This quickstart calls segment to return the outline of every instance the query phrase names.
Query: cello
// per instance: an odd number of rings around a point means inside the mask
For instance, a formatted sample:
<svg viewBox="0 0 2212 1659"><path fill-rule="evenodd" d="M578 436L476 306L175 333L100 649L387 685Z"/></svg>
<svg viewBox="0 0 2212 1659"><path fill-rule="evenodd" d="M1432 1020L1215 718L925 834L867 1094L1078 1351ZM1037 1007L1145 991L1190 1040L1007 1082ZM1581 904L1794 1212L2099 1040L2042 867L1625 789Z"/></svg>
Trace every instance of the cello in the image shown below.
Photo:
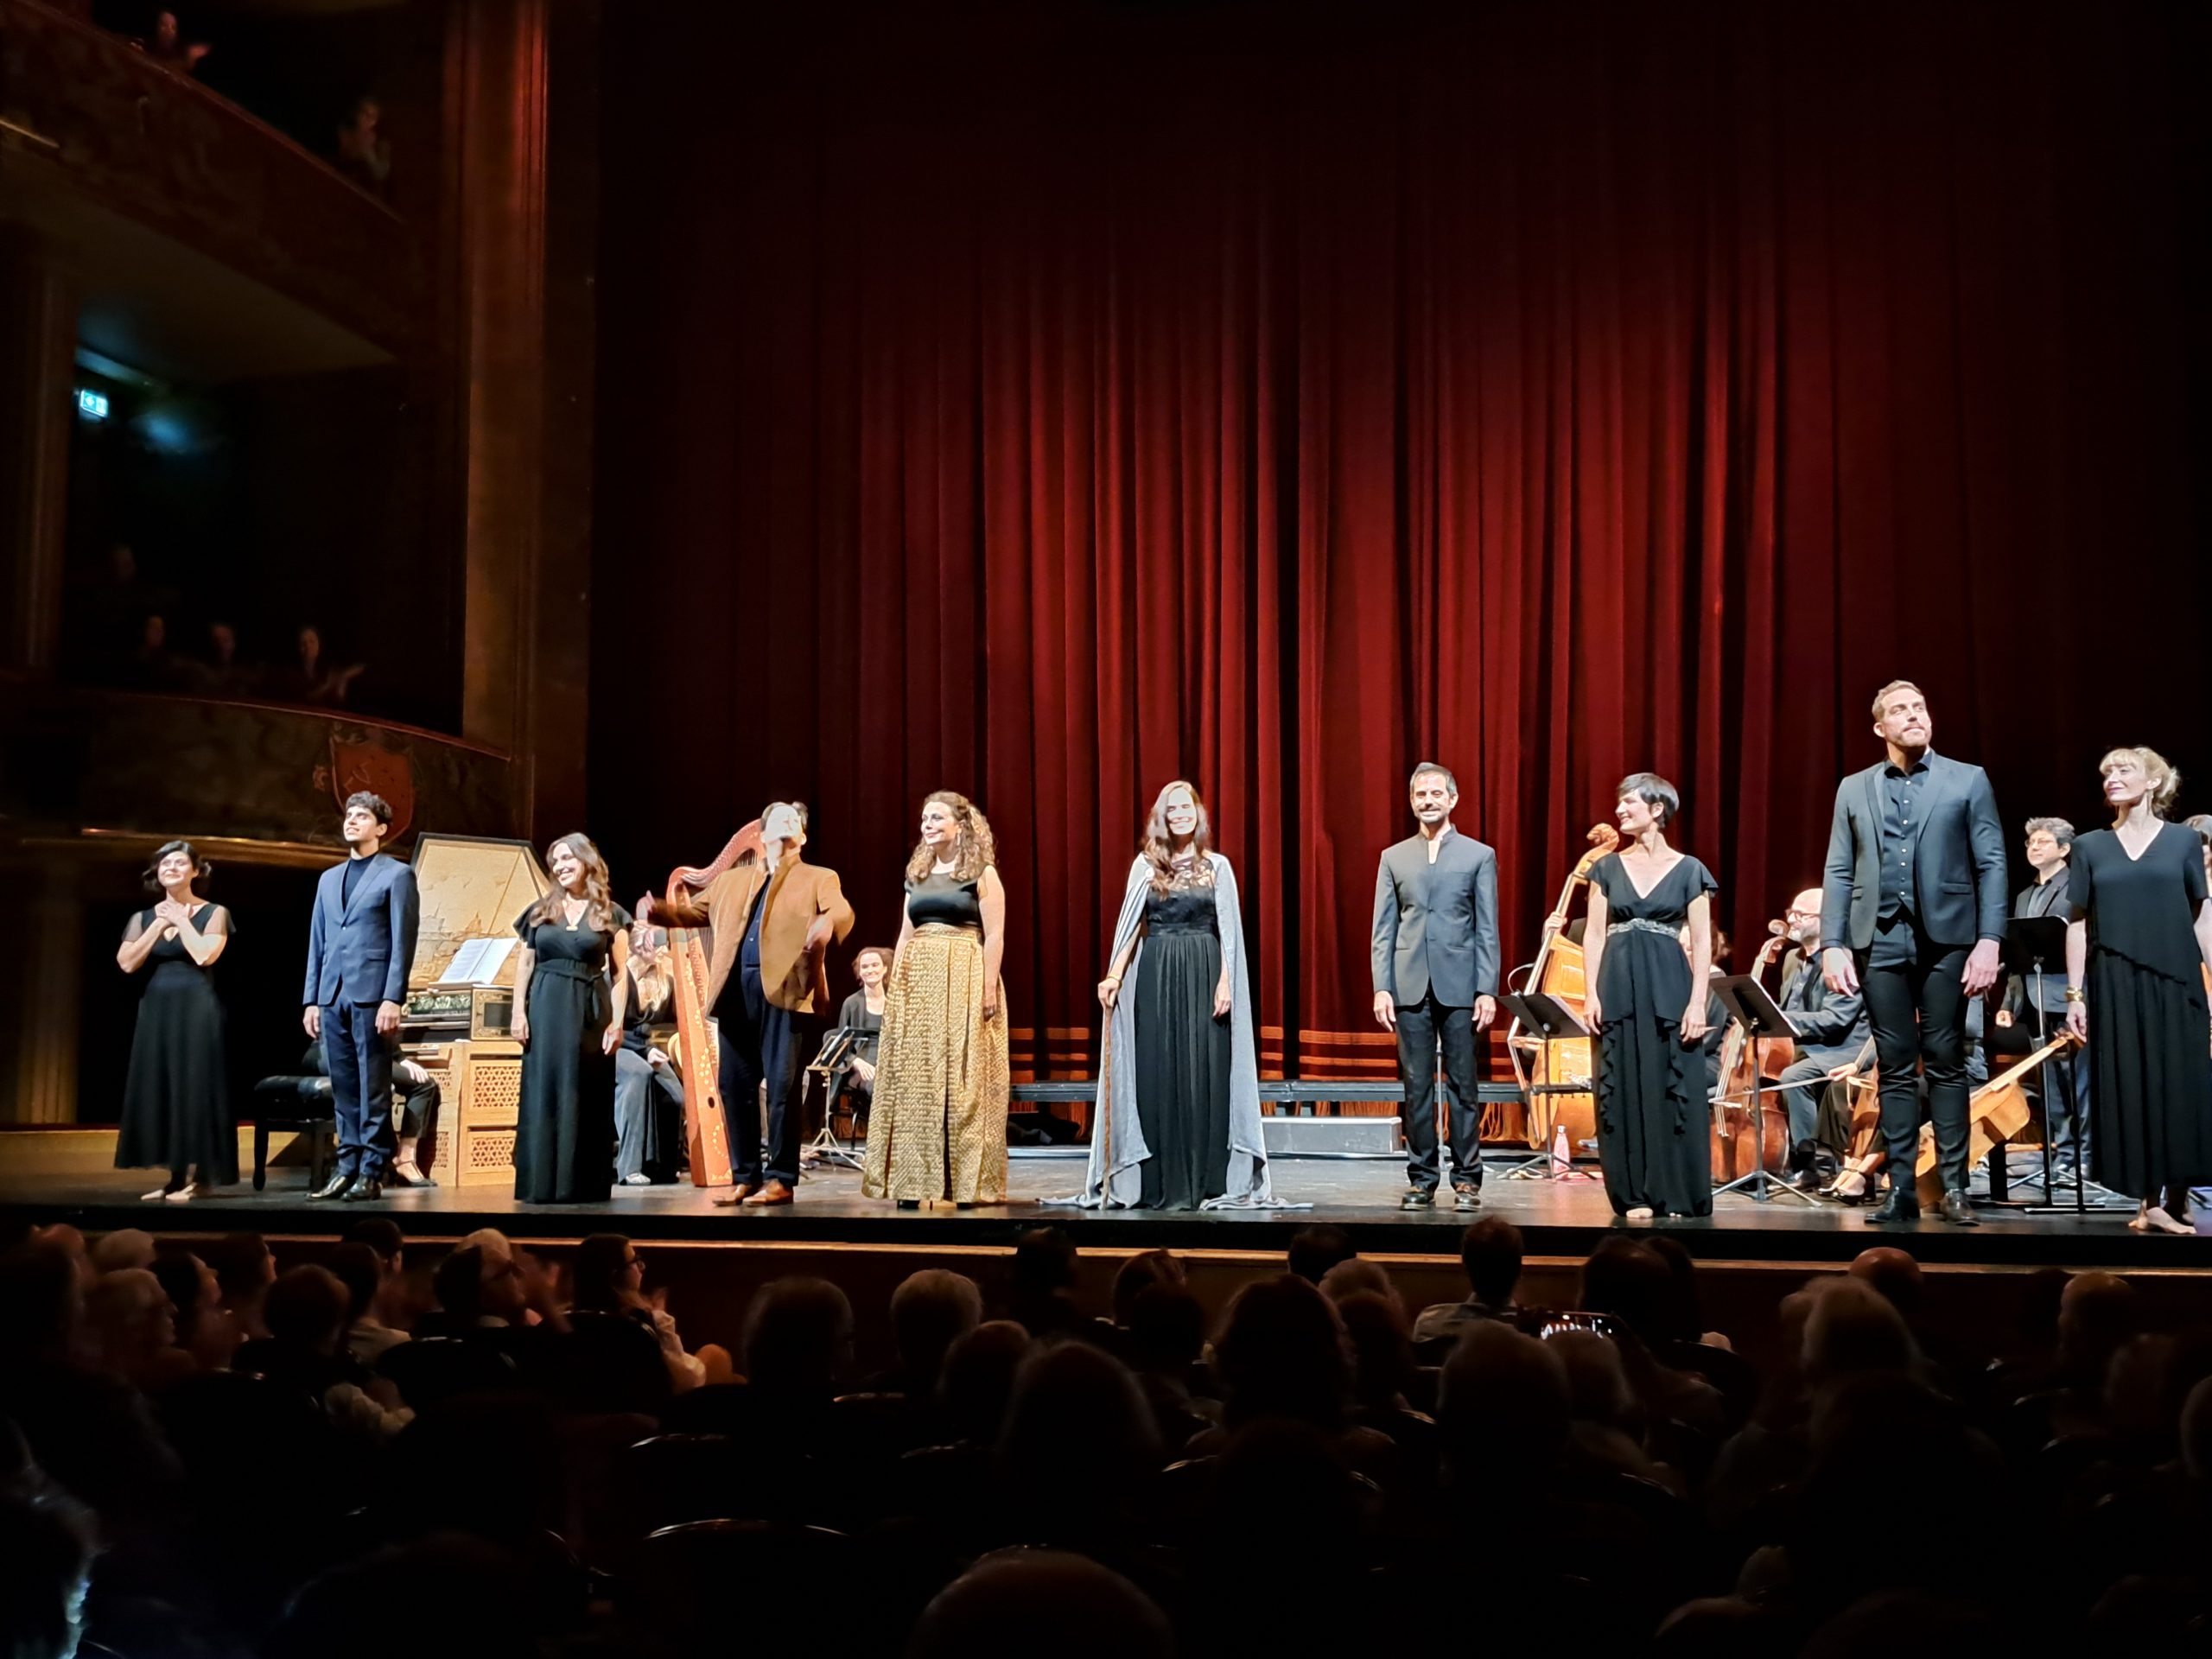
<svg viewBox="0 0 2212 1659"><path fill-rule="evenodd" d="M1741 1026L1732 1023L1723 1039L1716 1085L1711 1103L1711 1154L1713 1179L1717 1185L1737 1179L1759 1166L1778 1174L1786 1168L1789 1147L1787 1116L1778 1101L1764 1110L1754 1110L1758 1077L1773 1076L1796 1058L1794 1041L1785 1037L1760 1038L1753 1043ZM1747 972L1756 982L1789 941L1787 926L1779 919L1769 922L1769 937L1761 945Z"/></svg>
<svg viewBox="0 0 2212 1659"><path fill-rule="evenodd" d="M710 975L703 928L681 926L669 928L670 969L679 1039L685 1061L682 1070L685 1126L694 1185L728 1186L734 1181L726 1105L719 1086L718 1052L705 999ZM700 893L728 869L766 855L758 818L739 830L709 867L680 867L672 873L664 891L671 896ZM651 923L655 904L650 893L640 899L637 913L641 921Z"/></svg>
<svg viewBox="0 0 2212 1659"><path fill-rule="evenodd" d="M1527 1104L1524 1128L1527 1145L1539 1152L1547 1147L1555 1125L1564 1121L1571 1147L1596 1135L1595 1100L1591 1093L1549 1094L1538 1091L1557 1080L1588 1086L1593 1072L1589 1038L1576 1038L1547 1045L1521 1029L1517 1020L1506 1031L1507 1054ZM1621 838L1614 823L1603 821L1586 832L1589 848L1573 866L1543 925L1543 936L1534 962L1520 973L1520 983L1513 988L1543 992L1580 1015L1586 986L1582 944L1563 936L1575 888L1586 882L1594 863L1617 849Z"/></svg>

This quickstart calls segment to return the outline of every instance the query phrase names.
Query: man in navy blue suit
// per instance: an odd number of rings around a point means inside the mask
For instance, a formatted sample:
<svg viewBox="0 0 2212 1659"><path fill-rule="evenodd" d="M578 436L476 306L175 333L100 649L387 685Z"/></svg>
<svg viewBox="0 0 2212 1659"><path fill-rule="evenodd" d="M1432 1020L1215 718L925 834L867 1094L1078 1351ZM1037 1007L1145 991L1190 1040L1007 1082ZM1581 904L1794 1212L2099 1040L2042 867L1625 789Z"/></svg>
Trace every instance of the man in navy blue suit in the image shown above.
<svg viewBox="0 0 2212 1659"><path fill-rule="evenodd" d="M391 1060L418 925L418 892L412 868L379 851L392 819L391 809L381 797L363 791L348 797L340 829L350 856L319 880L312 918L303 995L305 1031L323 1042L333 1090L337 1141L335 1171L327 1184L310 1195L315 1199L373 1200L380 1196L395 1141L391 1110Z"/></svg>

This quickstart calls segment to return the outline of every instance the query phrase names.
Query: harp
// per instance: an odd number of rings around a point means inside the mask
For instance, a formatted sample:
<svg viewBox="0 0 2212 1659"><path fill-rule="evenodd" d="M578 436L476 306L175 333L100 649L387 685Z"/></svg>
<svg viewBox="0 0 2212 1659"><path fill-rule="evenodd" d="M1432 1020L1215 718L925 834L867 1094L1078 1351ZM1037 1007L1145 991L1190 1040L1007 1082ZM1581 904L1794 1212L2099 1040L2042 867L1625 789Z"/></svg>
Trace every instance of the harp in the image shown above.
<svg viewBox="0 0 2212 1659"><path fill-rule="evenodd" d="M694 1185L728 1186L734 1181L729 1113L719 1085L719 1052L711 1031L707 996L710 969L706 942L708 929L694 926L669 927L670 975L678 1033L686 1063L683 1068L684 1121ZM764 856L760 819L741 827L708 867L680 867L672 873L664 889L671 898L696 896L731 868ZM649 895L638 906L640 920L652 921L653 902Z"/></svg>

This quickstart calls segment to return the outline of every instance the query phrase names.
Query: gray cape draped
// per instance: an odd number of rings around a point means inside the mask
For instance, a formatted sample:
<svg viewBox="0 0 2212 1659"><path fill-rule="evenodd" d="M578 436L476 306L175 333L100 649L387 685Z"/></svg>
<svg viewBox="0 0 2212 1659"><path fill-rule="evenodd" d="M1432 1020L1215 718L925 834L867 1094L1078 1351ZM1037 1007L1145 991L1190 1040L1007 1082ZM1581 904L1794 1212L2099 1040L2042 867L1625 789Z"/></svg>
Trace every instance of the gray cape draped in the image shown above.
<svg viewBox="0 0 2212 1659"><path fill-rule="evenodd" d="M1229 1120L1230 1154L1225 1194L1205 1207L1281 1207L1272 1193L1261 1119L1253 1018L1237 886L1229 861L1220 854L1210 853L1223 962L1231 987ZM1077 1202L1088 1207L1135 1205L1142 1195L1140 1166L1150 1153L1143 1137L1136 1101L1135 995L1127 988L1117 998L1106 1022L1085 1192ZM1141 855L1133 862L1108 960L1117 960L1125 948L1134 946L1123 972L1125 986L1133 988L1142 950L1141 932L1154 868Z"/></svg>

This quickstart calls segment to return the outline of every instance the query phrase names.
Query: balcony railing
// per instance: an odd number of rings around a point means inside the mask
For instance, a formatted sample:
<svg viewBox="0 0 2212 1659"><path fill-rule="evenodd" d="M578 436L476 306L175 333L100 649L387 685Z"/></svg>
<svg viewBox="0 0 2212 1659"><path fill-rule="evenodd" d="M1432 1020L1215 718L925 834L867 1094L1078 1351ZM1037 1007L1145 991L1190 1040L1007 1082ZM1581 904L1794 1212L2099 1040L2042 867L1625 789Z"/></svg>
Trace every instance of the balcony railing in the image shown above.
<svg viewBox="0 0 2212 1659"><path fill-rule="evenodd" d="M151 228L288 296L397 356L425 327L423 242L405 221L296 143L218 94L146 56L125 41L40 0L0 0L0 170L22 187L47 193L68 192Z"/></svg>

